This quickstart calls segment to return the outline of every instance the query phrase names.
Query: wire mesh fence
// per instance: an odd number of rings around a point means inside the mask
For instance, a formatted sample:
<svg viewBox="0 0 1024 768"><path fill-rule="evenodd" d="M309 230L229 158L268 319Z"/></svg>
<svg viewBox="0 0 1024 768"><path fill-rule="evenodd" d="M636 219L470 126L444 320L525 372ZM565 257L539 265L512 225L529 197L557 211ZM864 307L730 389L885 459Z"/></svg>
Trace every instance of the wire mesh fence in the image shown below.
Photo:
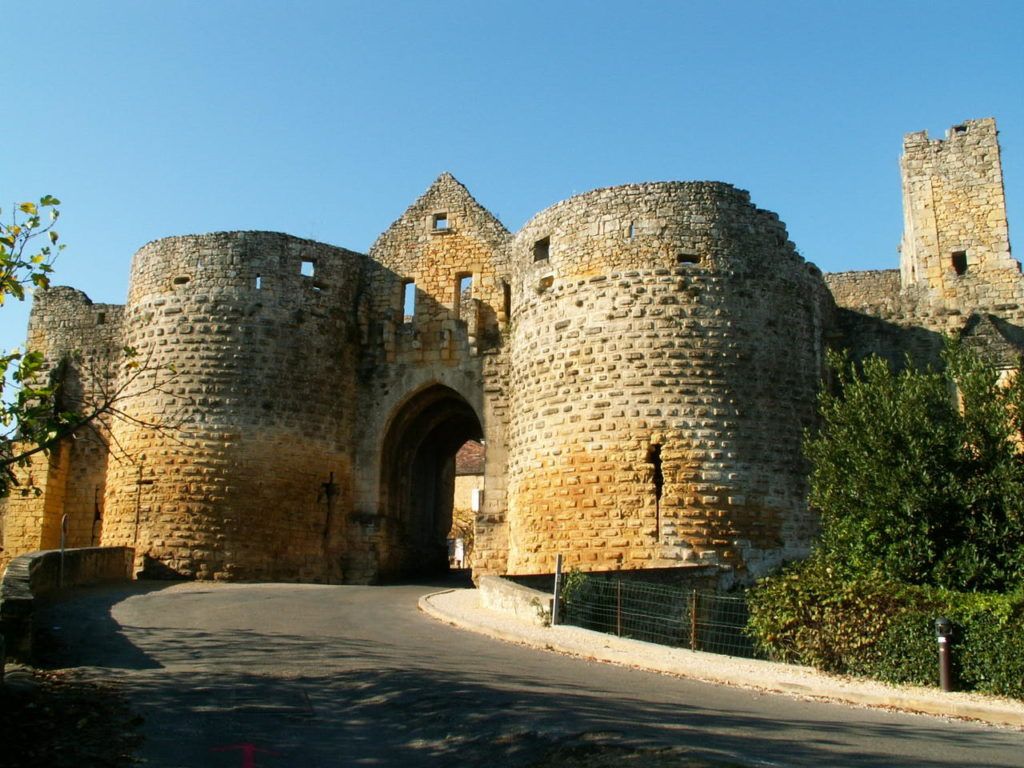
<svg viewBox="0 0 1024 768"><path fill-rule="evenodd" d="M744 633L748 612L745 597L638 582L616 581L583 577L578 580L566 591L562 623L649 642L747 658L760 658L750 638Z"/></svg>

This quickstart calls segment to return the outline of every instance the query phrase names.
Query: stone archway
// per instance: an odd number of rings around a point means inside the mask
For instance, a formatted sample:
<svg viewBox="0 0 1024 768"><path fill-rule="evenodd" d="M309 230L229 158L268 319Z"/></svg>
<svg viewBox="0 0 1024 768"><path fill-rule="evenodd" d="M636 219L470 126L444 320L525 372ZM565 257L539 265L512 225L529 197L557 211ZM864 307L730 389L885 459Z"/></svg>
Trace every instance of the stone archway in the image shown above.
<svg viewBox="0 0 1024 768"><path fill-rule="evenodd" d="M482 440L483 434L481 422L473 408L458 392L446 386L435 384L417 392L400 407L387 428L381 455L380 511L384 522L384 539L380 562L380 577L385 580L443 573L448 567L447 533L451 527L455 477L455 454L467 440Z"/></svg>

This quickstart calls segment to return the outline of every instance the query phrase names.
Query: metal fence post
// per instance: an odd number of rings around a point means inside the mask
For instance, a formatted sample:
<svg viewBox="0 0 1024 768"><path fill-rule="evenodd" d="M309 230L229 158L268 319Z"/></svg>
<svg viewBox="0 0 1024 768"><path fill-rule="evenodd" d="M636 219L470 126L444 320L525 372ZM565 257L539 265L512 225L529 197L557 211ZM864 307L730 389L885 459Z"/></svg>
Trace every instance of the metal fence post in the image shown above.
<svg viewBox="0 0 1024 768"><path fill-rule="evenodd" d="M65 558L65 552L68 529L68 515L64 514L61 520L60 539L59 575L59 588L63 588L64 584Z"/></svg>
<svg viewBox="0 0 1024 768"><path fill-rule="evenodd" d="M698 590L692 590L690 606L690 646L691 650L698 650L698 633L697 629L698 609Z"/></svg>
<svg viewBox="0 0 1024 768"><path fill-rule="evenodd" d="M622 586L621 581L616 581L616 624L617 636L622 636Z"/></svg>
<svg viewBox="0 0 1024 768"><path fill-rule="evenodd" d="M563 557L561 553L556 555L556 565L554 579L554 584L553 599L551 613L551 625L554 626L558 624L560 619L559 608L561 596L561 581Z"/></svg>

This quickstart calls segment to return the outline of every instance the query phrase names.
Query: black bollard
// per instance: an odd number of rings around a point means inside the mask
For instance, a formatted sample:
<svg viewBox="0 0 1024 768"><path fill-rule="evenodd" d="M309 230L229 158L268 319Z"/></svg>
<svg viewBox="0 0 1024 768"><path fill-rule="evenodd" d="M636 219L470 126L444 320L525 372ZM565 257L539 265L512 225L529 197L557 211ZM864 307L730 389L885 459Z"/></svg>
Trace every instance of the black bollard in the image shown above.
<svg viewBox="0 0 1024 768"><path fill-rule="evenodd" d="M950 643L953 632L952 622L948 618L940 617L935 621L935 629L938 643L939 657L939 677L941 690L947 692L953 691L953 687Z"/></svg>

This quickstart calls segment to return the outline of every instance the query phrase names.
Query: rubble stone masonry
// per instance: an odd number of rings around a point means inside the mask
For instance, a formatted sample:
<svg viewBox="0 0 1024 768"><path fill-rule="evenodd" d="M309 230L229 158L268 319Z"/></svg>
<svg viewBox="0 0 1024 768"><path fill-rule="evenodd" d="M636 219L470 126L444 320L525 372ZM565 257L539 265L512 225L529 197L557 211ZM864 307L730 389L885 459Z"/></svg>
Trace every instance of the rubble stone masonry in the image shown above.
<svg viewBox="0 0 1024 768"><path fill-rule="evenodd" d="M995 122L989 119L961 123L939 142L920 132L906 136L902 164L906 224L899 269L824 275L799 255L777 216L753 205L747 192L719 182L653 182L596 190L553 205L512 234L450 174L444 174L380 236L367 255L274 232L236 232L168 238L145 245L134 257L126 305L97 305L73 288L54 288L36 295L28 336L71 406L94 404L113 394L117 408L31 463L19 476L43 491L0 500L6 557L59 544L61 518L68 515L68 544L134 547L136 571L151 576L367 583L445 569L456 484L456 453L469 440L483 444L482 502L475 514L473 574L545 574L562 553L567 566L594 571L675 567L718 570L722 581L746 580L810 550L817 518L808 505L801 436L812 424L827 346L935 364L944 334L958 335L1013 366L1024 348L1024 284L1010 250Z"/></svg>

